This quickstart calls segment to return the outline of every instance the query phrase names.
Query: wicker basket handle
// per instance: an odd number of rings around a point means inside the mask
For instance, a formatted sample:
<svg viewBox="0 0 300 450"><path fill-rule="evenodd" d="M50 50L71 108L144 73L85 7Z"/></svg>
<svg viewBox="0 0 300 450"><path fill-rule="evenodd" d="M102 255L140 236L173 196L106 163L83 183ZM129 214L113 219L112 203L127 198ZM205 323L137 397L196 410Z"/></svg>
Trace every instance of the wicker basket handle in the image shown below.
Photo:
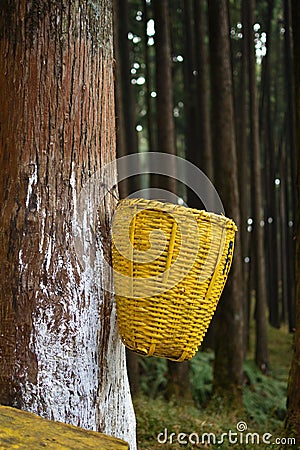
<svg viewBox="0 0 300 450"><path fill-rule="evenodd" d="M167 259L165 269L163 276L163 283L166 283L168 279L169 275L169 270L171 266L174 248L175 243L175 239L177 230L177 224L176 219L173 223L172 228L169 245Z"/></svg>

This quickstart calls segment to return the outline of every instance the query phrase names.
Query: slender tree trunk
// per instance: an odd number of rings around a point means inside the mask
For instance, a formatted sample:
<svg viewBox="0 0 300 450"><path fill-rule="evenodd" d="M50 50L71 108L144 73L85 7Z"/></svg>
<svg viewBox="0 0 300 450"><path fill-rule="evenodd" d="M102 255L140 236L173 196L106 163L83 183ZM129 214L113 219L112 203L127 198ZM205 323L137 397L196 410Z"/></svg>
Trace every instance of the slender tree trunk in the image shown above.
<svg viewBox="0 0 300 450"><path fill-rule="evenodd" d="M109 258L109 229L115 202L113 196L106 196L101 204L97 204L97 194L82 195L81 187L89 180L94 180L97 188L101 180L99 172L103 165L115 159L115 140L111 1L101 0L92 3L62 0L54 2L16 0L0 2L0 89L1 95L0 118L0 156L1 166L0 189L0 315L0 402L27 410L48 418L119 436L131 443L131 448L135 448L135 422L126 372L124 349L118 335L112 296L104 287L111 283L104 269L104 255ZM116 174L113 170L107 175L116 183ZM92 230L99 230L98 237Z"/></svg>
<svg viewBox="0 0 300 450"><path fill-rule="evenodd" d="M157 131L158 151L176 155L175 129L174 125L173 110L172 80L171 61L170 33L168 0L153 0L154 15L155 21L155 46L156 56L155 60L156 68L156 85L157 97L156 101L157 109ZM175 178L169 178L167 181L156 175L153 176L154 187L165 188L176 194L177 192L177 184ZM173 168L174 177L176 177L175 168Z"/></svg>
<svg viewBox="0 0 300 450"><path fill-rule="evenodd" d="M144 24L144 37L145 41L144 48L145 53L145 57L146 89L146 94L147 120L148 145L149 151L157 151L155 144L155 140L154 119L153 108L151 94L151 80L150 55L150 48L148 44L147 25L148 27L148 6L146 0L143 0L143 8L144 18L143 16Z"/></svg>
<svg viewBox="0 0 300 450"><path fill-rule="evenodd" d="M288 264L291 261L287 261L287 228L288 224L287 217L286 192L287 177L286 176L287 172L287 168L286 147L282 141L279 149L280 173L280 181L281 179L279 197L280 195L279 204L279 213L281 221L281 231L280 236L281 256L280 262L281 272L281 279L282 301L282 313L281 318L282 322L286 322L287 318L288 310Z"/></svg>
<svg viewBox="0 0 300 450"><path fill-rule="evenodd" d="M211 76L212 128L212 141L215 164L214 170L215 176L215 184L224 204L226 215L234 219L239 227L240 222L237 165L233 101L233 92L231 66L229 34L228 7L227 2L221 2L217 0L208 1L209 13L210 61ZM214 371L214 391L223 397L227 405L242 405L242 367L244 354L243 341L243 299L241 259L240 237L237 233L234 259L231 271L217 310L217 329Z"/></svg>
<svg viewBox="0 0 300 450"><path fill-rule="evenodd" d="M298 442L300 441L300 206L299 202L300 194L300 44L300 30L299 26L300 20L300 3L296 0L292 0L292 22L293 32L294 54L295 93L295 116L296 134L295 139L298 171L297 169L297 187L298 201L296 223L296 265L295 269L296 277L296 325L294 341L294 351L289 378L287 404L287 416L285 425L288 435L292 435L296 437Z"/></svg>
<svg viewBox="0 0 300 450"><path fill-rule="evenodd" d="M198 118L195 126L198 130L198 138L196 152L193 159L189 157L191 161L199 167L213 183L213 160L211 138L210 110L209 79L208 49L206 44L207 26L206 1L200 0L194 0L194 11L195 55L196 90L195 99L197 106ZM202 347L215 348L215 333L216 329L214 316L202 343ZM189 205L198 209L203 208L196 196L191 196L188 200ZM193 199L196 199L194 204Z"/></svg>
<svg viewBox="0 0 300 450"><path fill-rule="evenodd" d="M175 131L173 113L172 83L171 60L170 37L169 17L168 0L153 0L155 22L156 66L157 104L157 127L158 151L176 155ZM188 362L179 363L168 361L169 379L167 390L169 396L175 396L179 401L182 397L191 398L189 379L188 375L189 371L189 367ZM166 180L156 176L154 179L154 186L165 189L174 194L177 194L177 187L176 178L170 178ZM176 177L175 167L173 168L174 177Z"/></svg>
<svg viewBox="0 0 300 450"><path fill-rule="evenodd" d="M253 236L252 240L255 250L256 291L256 342L255 357L256 363L261 370L265 372L268 370L269 364L267 341L267 321L266 312L267 302L265 272L264 235L263 228L260 222L264 220L262 198L261 158L259 135L258 99L256 81L256 66L254 42L253 30L254 18L254 0L247 1L248 11L248 21L247 26L250 31L249 48L249 81L250 103L250 131L251 153L251 168L253 216L254 216Z"/></svg>
<svg viewBox="0 0 300 450"><path fill-rule="evenodd" d="M206 40L206 36L207 32L206 27L205 1L201 0L194 0L195 32L196 59L195 64L195 68L197 76L197 98L199 114L199 121L198 125L199 129L199 136L198 151L200 154L200 163L199 167L204 171L211 181L213 181L213 164L211 140L210 112L209 103L209 79L208 62Z"/></svg>
<svg viewBox="0 0 300 450"><path fill-rule="evenodd" d="M199 124L197 101L196 79L195 48L194 17L193 5L190 0L183 0L184 20L184 59L183 63L184 67L184 101L185 123L186 158L200 168L201 154L201 149L199 145L199 132L198 122ZM188 206L201 209L199 206L200 201L194 193L188 190Z"/></svg>
<svg viewBox="0 0 300 450"><path fill-rule="evenodd" d="M286 198L287 212L286 223L288 227L287 232L287 255L286 259L287 263L288 313L289 330L293 331L295 325L294 321L295 315L295 294L294 290L295 280L295 265L289 263L295 259L294 247L295 225L296 207L297 203L296 184L296 166L295 143L295 125L294 120L295 116L293 99L294 95L293 54L291 28L291 4L290 0L284 0L284 9L285 31L284 38L285 49L284 53L285 57L284 65L285 69L285 74L287 98L288 98L286 119L287 125L287 171Z"/></svg>
<svg viewBox="0 0 300 450"><path fill-rule="evenodd" d="M137 145L134 114L134 101L130 79L130 65L128 35L129 30L128 7L128 2L121 0L114 0L114 45L115 67L116 114L117 113L116 121L117 129L117 156L122 157L137 151ZM132 394L133 396L138 394L140 390L139 375L139 367L138 356L126 348L126 355L128 375ZM135 191L138 189L139 183L138 179L130 180L126 177L119 185L119 190L121 198L126 198L130 193L131 188Z"/></svg>
<svg viewBox="0 0 300 450"><path fill-rule="evenodd" d="M115 35L116 77L116 82L119 86L118 90L117 105L120 116L116 119L120 121L119 135L122 131L122 136L118 136L117 147L117 157L138 152L138 144L136 128L136 119L133 86L131 83L131 69L130 46L128 38L129 26L129 10L128 0L114 0L115 31ZM130 179L125 180L120 183L120 191L121 195L127 191L128 193L137 191L140 185L138 177L133 177Z"/></svg>
<svg viewBox="0 0 300 450"><path fill-rule="evenodd" d="M117 157L121 157L126 155L127 148L126 143L125 119L126 115L124 109L122 86L121 79L122 81L122 72L120 50L119 16L119 0L113 0L113 26L115 70L115 101L116 123L116 149ZM119 193L122 199L128 195L129 190L128 179L124 179L119 184Z"/></svg>
<svg viewBox="0 0 300 450"><path fill-rule="evenodd" d="M277 262L278 258L277 239L278 232L277 227L276 195L274 181L276 177L275 171L276 149L274 138L274 129L272 105L272 90L273 86L271 72L271 58L274 51L273 46L273 37L272 22L274 7L274 0L268 2L268 6L265 24L267 53L264 57L262 63L261 89L262 93L261 98L260 115L260 139L263 150L264 170L265 200L265 218L264 237L265 243L266 273L266 283L268 295L269 321L272 327L280 328L278 285L278 279Z"/></svg>
<svg viewBox="0 0 300 450"><path fill-rule="evenodd" d="M243 0L242 5L243 38L242 47L242 51L240 75L240 83L238 87L238 97L236 114L237 134L237 148L238 170L238 181L240 200L240 204L241 224L240 229L242 256L242 262L243 282L245 289L244 316L245 317L244 336L244 340L247 347L249 346L250 321L249 312L250 295L248 295L250 288L250 263L245 264L245 258L249 256L249 234L247 230L247 220L251 214L249 165L248 126L248 61L248 41L247 28L245 25L245 20L246 0Z"/></svg>

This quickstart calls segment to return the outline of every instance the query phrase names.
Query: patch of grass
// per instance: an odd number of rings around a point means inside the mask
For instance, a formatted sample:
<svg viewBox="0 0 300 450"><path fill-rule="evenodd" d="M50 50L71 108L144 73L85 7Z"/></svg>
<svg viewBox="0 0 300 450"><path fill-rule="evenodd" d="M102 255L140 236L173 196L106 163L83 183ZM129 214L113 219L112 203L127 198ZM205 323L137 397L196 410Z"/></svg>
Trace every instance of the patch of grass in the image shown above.
<svg viewBox="0 0 300 450"><path fill-rule="evenodd" d="M190 364L190 380L195 403L192 405L183 399L180 405L164 399L162 391L166 383L166 364L160 360L159 364L145 362L143 367L142 386L143 394L134 400L137 421L139 450L158 450L208 448L227 450L231 448L256 450L281 448L276 444L256 444L256 435L249 434L249 443L245 443L246 433L258 433L261 440L264 433L270 433L273 437L270 442L284 434L282 429L285 412L286 393L288 374L292 353L292 336L284 329L276 330L269 328L270 371L269 375L263 375L254 364L251 351L244 365L245 383L243 388L244 412L224 410L221 399L215 398L211 401L213 352L199 351ZM231 432L233 440L237 431L237 424L242 421L247 424L247 431L238 434L239 443L229 442L228 433ZM213 436L208 433L213 433L217 441L213 444ZM222 433L227 433L222 442ZM201 443L203 435L206 441ZM150 388L154 381L154 389ZM200 442L196 443L198 435Z"/></svg>

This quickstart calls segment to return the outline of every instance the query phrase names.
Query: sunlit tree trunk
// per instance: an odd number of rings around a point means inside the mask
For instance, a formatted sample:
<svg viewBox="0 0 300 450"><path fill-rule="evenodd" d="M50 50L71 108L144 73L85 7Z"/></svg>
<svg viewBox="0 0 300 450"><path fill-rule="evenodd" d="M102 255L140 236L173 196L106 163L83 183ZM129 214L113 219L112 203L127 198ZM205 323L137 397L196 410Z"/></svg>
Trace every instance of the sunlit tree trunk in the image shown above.
<svg viewBox="0 0 300 450"><path fill-rule="evenodd" d="M135 448L135 422L126 372L124 349L118 336L112 295L104 288L112 283L104 269L104 255L109 259L110 250L109 237L110 221L115 205L115 198L109 194L98 204L96 192L101 180L100 169L115 158L115 129L112 40L112 13L110 0L90 2L63 0L54 2L15 0L1 2L0 11L0 156L1 166L0 189L0 315L0 402L27 410L48 418L119 436L131 443L131 448ZM94 180L96 189L82 195L82 188L88 180ZM112 169L108 175L114 185L117 175Z"/></svg>
<svg viewBox="0 0 300 450"><path fill-rule="evenodd" d="M209 20L210 54L212 118L212 141L215 165L214 170L216 187L224 204L226 215L235 220L239 228L240 220L237 165L233 101L233 93L229 35L228 6L227 2L221 2L217 0L210 0L208 4ZM214 390L216 394L221 395L228 405L242 405L242 376L243 370L242 366L244 353L243 342L243 297L240 238L237 234L233 264L228 280L220 300L217 311L217 325L214 373Z"/></svg>
<svg viewBox="0 0 300 450"><path fill-rule="evenodd" d="M294 351L289 378L288 388L287 409L287 416L285 424L288 435L292 435L296 437L298 442L300 441L300 205L298 201L296 222L296 266L295 270L296 278L296 326L294 340ZM295 118L296 134L295 138L298 169L297 174L297 188L298 200L300 197L300 44L300 29L299 25L300 21L300 3L296 0L292 0L292 22L293 32L294 54L295 93Z"/></svg>

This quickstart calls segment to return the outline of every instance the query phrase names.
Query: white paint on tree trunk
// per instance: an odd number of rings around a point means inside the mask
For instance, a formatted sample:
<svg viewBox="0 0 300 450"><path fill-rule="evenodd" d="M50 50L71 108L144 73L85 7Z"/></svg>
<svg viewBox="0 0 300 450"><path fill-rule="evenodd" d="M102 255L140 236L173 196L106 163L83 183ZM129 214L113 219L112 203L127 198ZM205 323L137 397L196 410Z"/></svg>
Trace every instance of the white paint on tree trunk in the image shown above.
<svg viewBox="0 0 300 450"><path fill-rule="evenodd" d="M26 208L30 207L29 206L30 196L31 198L33 186L35 186L37 183L37 166L35 163L31 163L30 166L31 172L32 172L30 176L29 175L27 192L26 201Z"/></svg>
<svg viewBox="0 0 300 450"><path fill-rule="evenodd" d="M116 321L116 312L114 307L111 317L110 326L111 331L107 353L107 369L105 373L106 378L100 388L98 400L99 415L102 421L102 427L107 434L113 435L121 438L131 443L130 450L136 449L136 428L135 417L131 400L131 397L126 368L125 347L121 344ZM121 377L116 377L116 373L120 373ZM120 391L122 394L120 397Z"/></svg>
<svg viewBox="0 0 300 450"><path fill-rule="evenodd" d="M37 378L34 383L25 375L22 387L22 401L25 409L47 418L68 423L91 430L98 430L122 438L130 443L130 450L136 450L136 432L135 417L131 399L126 369L125 351L118 334L114 306L110 320L110 329L102 333L105 321L101 314L101 308L104 297L104 285L103 248L101 241L96 243L93 235L95 211L96 207L91 199L87 198L80 218L78 210L75 172L70 179L74 217L72 228L81 242L84 256L84 268L75 258L73 237L69 232L70 227L66 223L64 239L66 243L64 251L56 247L55 236L40 236L39 249L43 250L45 240L47 244L43 266L46 271L35 294L36 307L32 317L32 330L30 346L37 359ZM99 379L99 350L103 345L102 338L109 331L107 352L102 363L103 379ZM37 182L37 168L29 179L26 201L27 208L33 187ZM41 223L41 229L45 231L45 223ZM38 185L34 191L38 196ZM43 214L39 219L45 222ZM19 258L22 263L21 252Z"/></svg>

